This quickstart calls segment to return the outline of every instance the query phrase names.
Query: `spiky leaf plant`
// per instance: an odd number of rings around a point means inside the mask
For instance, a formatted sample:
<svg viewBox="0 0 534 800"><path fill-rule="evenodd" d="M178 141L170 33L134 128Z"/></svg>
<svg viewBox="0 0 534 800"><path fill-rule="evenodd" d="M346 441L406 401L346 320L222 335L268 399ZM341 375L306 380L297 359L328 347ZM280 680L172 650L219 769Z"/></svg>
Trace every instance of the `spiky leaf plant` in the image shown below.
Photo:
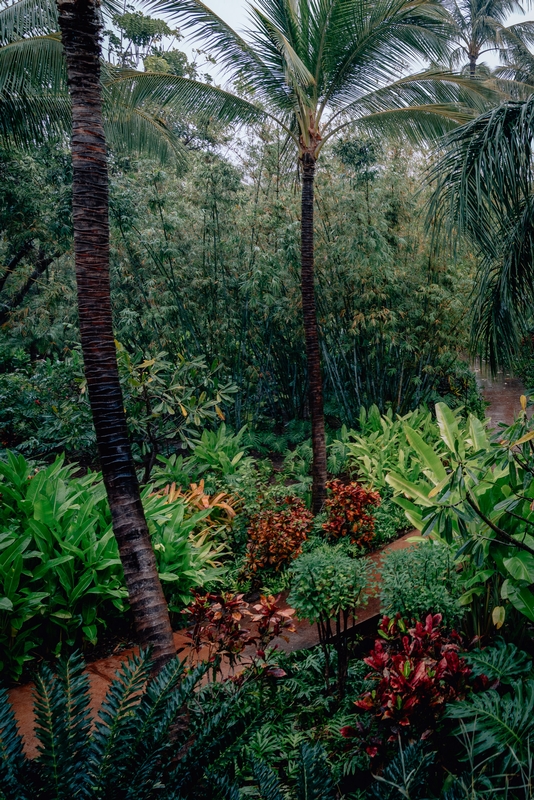
<svg viewBox="0 0 534 800"><path fill-rule="evenodd" d="M182 662L176 657L151 679L151 660L146 652L131 658L122 668L111 685L93 727L91 727L89 681L81 655L73 655L59 661L56 675L47 667L42 668L36 680L35 714L39 756L33 761L25 756L13 711L5 689L0 692L0 800L32 800L36 798L110 800L150 800L154 798L184 800L199 792L206 796L204 787L209 772L209 783L221 783L221 796L231 796L233 785L216 775L214 766L218 758L242 733L255 716L249 703L246 716L240 705L240 691L229 691L218 712L207 724L195 722L186 712L188 703L198 700L200 682L206 670L204 665L187 674Z"/></svg>

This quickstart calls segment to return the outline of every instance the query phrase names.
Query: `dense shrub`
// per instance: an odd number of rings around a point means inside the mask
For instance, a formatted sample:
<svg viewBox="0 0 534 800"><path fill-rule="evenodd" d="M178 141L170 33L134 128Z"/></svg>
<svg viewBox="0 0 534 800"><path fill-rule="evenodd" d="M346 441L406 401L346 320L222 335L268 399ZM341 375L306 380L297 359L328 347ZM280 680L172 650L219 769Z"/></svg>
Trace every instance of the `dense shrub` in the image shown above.
<svg viewBox="0 0 534 800"><path fill-rule="evenodd" d="M301 499L294 497L287 497L282 501L278 501L275 508L261 511L251 519L248 531L249 540L247 550L247 570L254 575L258 570L267 568L278 571L300 555L303 543L308 536L312 528L313 516L308 510Z"/></svg>
<svg viewBox="0 0 534 800"><path fill-rule="evenodd" d="M458 655L462 641L460 636L454 632L447 634L441 628L442 616L429 614L424 622L418 621L412 629L399 615L391 619L387 615L383 618L378 630L379 636L371 653L364 661L373 669L370 676L375 682L374 688L364 693L354 704L360 709L372 713L379 722L379 731L386 740L395 740L402 730L408 730L410 737L417 735L426 739L435 728L436 722L444 713L446 703L463 698L470 688L468 682L471 671L465 660ZM378 752L379 740L367 747L367 752L372 756ZM351 735L352 731L347 730L345 735Z"/></svg>
<svg viewBox="0 0 534 800"><path fill-rule="evenodd" d="M65 466L61 457L44 469L36 469L22 457L8 453L6 462L0 461L0 666L4 675L18 680L26 662L36 655L58 654L63 648L95 643L102 631L127 610L127 594L104 486L98 473L74 478L75 466ZM213 577L218 550L203 529L210 510L189 509L182 498L168 503L169 497L152 495L148 489L142 494L145 512L156 555L158 570L171 610L181 610L190 596L190 589Z"/></svg>
<svg viewBox="0 0 534 800"><path fill-rule="evenodd" d="M352 543L356 543L365 548L373 542L375 519L369 511L372 506L378 506L380 502L380 495L376 492L369 491L360 484L353 482L346 485L336 478L326 485L330 493L325 502L325 508L328 515L327 521L323 525L323 529L331 539L338 539L349 536Z"/></svg>
<svg viewBox="0 0 534 800"><path fill-rule="evenodd" d="M291 589L288 601L296 610L298 617L317 624L320 641L325 654L326 673L325 677L328 686L330 678L329 662L327 644L333 642L337 652L337 679L339 693L343 693L346 681L348 667L349 645L347 635L350 620L354 621L354 616L357 605L362 601L362 593L367 583L368 575L368 562L364 559L355 559L348 556L338 547L325 546L300 556L293 565Z"/></svg>
<svg viewBox="0 0 534 800"><path fill-rule="evenodd" d="M412 620L424 619L430 613L440 613L445 624L451 626L460 620L463 612L458 601L463 591L451 548L428 540L403 550L389 552L383 557L380 588L381 603L382 611L391 616L399 614L405 619Z"/></svg>

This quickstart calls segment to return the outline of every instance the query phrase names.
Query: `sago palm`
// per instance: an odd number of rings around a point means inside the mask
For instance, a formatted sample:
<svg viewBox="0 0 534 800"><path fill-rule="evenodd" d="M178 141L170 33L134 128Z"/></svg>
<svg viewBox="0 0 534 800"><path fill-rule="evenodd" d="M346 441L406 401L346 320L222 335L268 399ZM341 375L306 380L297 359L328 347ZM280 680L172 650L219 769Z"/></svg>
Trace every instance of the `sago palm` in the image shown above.
<svg viewBox="0 0 534 800"><path fill-rule="evenodd" d="M480 103L468 81L432 69L408 75L408 65L427 61L438 62L446 56L448 41L448 15L441 4L428 0L260 0L249 8L251 26L244 39L199 0L152 0L151 7L167 14L183 28L194 29L195 35L216 58L220 68L251 91L250 103L284 130L297 155L302 179L301 236L301 272L302 306L308 368L309 408L312 425L313 465L312 504L315 513L322 508L326 491L326 458L322 380L314 282L314 180L317 160L323 148L350 125L381 134L400 133L418 142L428 140L467 118L466 101Z"/></svg>
<svg viewBox="0 0 534 800"><path fill-rule="evenodd" d="M498 51L505 54L508 48L534 41L534 23L529 21L508 26L504 24L511 13L524 13L524 6L517 0L442 0L444 6L449 12L452 22L452 36L456 46L451 55L451 62L456 67L467 61L471 78L476 76L478 58L485 53Z"/></svg>

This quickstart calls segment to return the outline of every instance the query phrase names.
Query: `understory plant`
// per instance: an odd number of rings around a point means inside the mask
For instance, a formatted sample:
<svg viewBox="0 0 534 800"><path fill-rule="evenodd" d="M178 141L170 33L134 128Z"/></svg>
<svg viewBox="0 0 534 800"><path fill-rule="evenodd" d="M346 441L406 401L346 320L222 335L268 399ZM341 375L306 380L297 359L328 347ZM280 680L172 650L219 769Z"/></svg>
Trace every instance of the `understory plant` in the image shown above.
<svg viewBox="0 0 534 800"><path fill-rule="evenodd" d="M375 685L355 702L356 707L372 714L378 723L378 733L365 747L369 755L376 756L380 748L390 741L394 741L405 731L410 738L416 736L425 739L435 731L437 720L443 715L447 703L463 698L470 689L468 681L471 671L466 661L459 654L462 644L462 638L454 632L448 633L442 629L442 616L429 614L424 621L418 621L413 628L398 615L392 618L384 616L378 630L379 637L375 642L374 648L364 662L371 667L370 677L374 679ZM351 728L344 731L347 736L358 735L357 731Z"/></svg>
<svg viewBox="0 0 534 800"><path fill-rule="evenodd" d="M124 620L128 607L126 590L116 542L111 529L111 517L101 477L94 473L74 478L75 467L58 458L49 466L39 469L19 455L8 452L6 461L0 461L0 656L3 674L16 681L27 663L36 655L57 655L65 648L95 643L104 629ZM190 589L216 577L220 572L218 561L223 545L214 543L204 521L212 511L191 509L183 500L153 495L148 487L143 493L145 512L156 555L158 571L168 599L179 612L190 597Z"/></svg>
<svg viewBox="0 0 534 800"><path fill-rule="evenodd" d="M369 410L361 409L359 420L359 431L350 433L347 447L349 455L349 467L365 484L382 492L387 486L386 478L389 472L394 471L404 475L411 480L417 480L421 470L421 456L406 435L406 427L412 430L429 446L435 445L441 450L439 439L439 431L428 408L420 408L403 415L394 415L391 409L381 415L377 406L371 406Z"/></svg>
<svg viewBox="0 0 534 800"><path fill-rule="evenodd" d="M313 516L300 498L291 496L275 501L275 508L267 508L252 517L248 529L247 559L246 570L252 576L256 576L259 570L269 570L278 572L299 556L302 551L302 546L311 532L313 520Z"/></svg>
<svg viewBox="0 0 534 800"><path fill-rule="evenodd" d="M360 483L352 482L347 484L335 479L327 483L328 494L324 505L328 520L323 524L322 529L330 539L337 540L347 536L352 544L356 544L363 549L369 548L374 538L375 517L369 511L380 504L380 495L376 492L372 492L366 489Z"/></svg>
<svg viewBox="0 0 534 800"><path fill-rule="evenodd" d="M184 610L189 626L188 635L191 640L192 652L209 664L213 681L223 676L223 668L228 666L232 674L243 657L243 652L247 646L254 646L254 651L249 651L246 660L266 669L269 675L275 676L283 673L267 661L267 650L274 638L281 637L288 641L287 633L293 633L295 629L292 619L294 609L278 607L279 598L262 595L251 611L243 595L229 592L219 594L195 592L193 600ZM248 627L243 626L245 622L249 623Z"/></svg>
<svg viewBox="0 0 534 800"><path fill-rule="evenodd" d="M463 612L459 600L463 590L461 581L454 558L454 549L447 545L430 540L420 540L406 549L386 552L383 557L380 575L380 587L381 611L391 617L400 614L403 619L413 622L425 618L430 613L440 613L445 626L452 627L460 622Z"/></svg>
<svg viewBox="0 0 534 800"><path fill-rule="evenodd" d="M51 797L63 800L74 797L101 800L125 798L140 800L213 797L212 791L217 782L224 786L224 776L218 773L216 763L221 754L242 735L257 713L249 702L244 713L239 690L229 691L217 710L209 719L198 713L187 713L188 703L202 703L201 680L207 669L204 665L189 673L177 657L168 663L156 677L151 676L151 660L145 652L130 658L111 683L97 717L93 721L90 708L90 681L82 658L77 654L58 660L56 675L44 664L36 676L35 703L36 735L38 742L38 754L35 760L27 758L6 689L0 689L0 797L11 800L31 800L36 797Z"/></svg>
<svg viewBox="0 0 534 800"><path fill-rule="evenodd" d="M534 621L534 594L531 589L534 579L534 538L531 533L534 521L534 456L531 443L534 438L533 424L526 415L527 397L521 397L522 411L517 421L510 427L503 429L491 440L484 424L471 415L462 425L446 405L439 403L435 407L444 454L413 436L413 431L406 429L406 434L418 452L424 469L424 479L410 480L400 472L391 472L386 478L396 493L396 500L405 510L410 521L425 535L435 531L438 536L457 548L457 560L464 565L465 589L461 602L467 608L484 615L473 623L474 632L481 634L500 628L515 617L514 610L530 621Z"/></svg>
<svg viewBox="0 0 534 800"><path fill-rule="evenodd" d="M299 556L292 568L291 590L288 599L289 604L295 607L298 617L317 624L320 642L325 654L325 676L327 687L330 683L330 670L328 654L328 644L333 644L337 653L337 687L339 694L343 695L346 682L350 649L349 635L350 621L354 626L356 606L364 600L362 594L368 579L368 563L364 558L354 559L345 554L341 548L324 545L317 549Z"/></svg>

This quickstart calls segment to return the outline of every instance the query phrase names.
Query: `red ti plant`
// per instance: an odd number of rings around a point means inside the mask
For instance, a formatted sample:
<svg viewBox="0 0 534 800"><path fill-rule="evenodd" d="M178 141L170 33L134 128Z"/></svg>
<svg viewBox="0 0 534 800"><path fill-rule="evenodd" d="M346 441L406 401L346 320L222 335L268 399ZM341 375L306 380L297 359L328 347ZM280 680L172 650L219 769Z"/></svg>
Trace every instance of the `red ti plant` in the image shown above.
<svg viewBox="0 0 534 800"><path fill-rule="evenodd" d="M381 498L379 494L366 489L360 484L356 482L345 484L336 478L327 484L329 494L324 505L328 515L328 519L322 527L330 538L337 539L349 536L352 542L366 548L370 545L374 537L374 528L375 520L373 515L368 513L371 506L379 506Z"/></svg>
<svg viewBox="0 0 534 800"><path fill-rule="evenodd" d="M256 655L260 658L264 659L266 649L273 639L279 637L283 638L286 642L290 640L283 632L292 633L296 631L292 618L296 610L291 608L281 609L277 604L280 599L279 595L276 599L273 595L265 596L261 595L259 603L253 606L255 613L251 615L252 622L257 623L257 635L254 637L256 645Z"/></svg>
<svg viewBox="0 0 534 800"><path fill-rule="evenodd" d="M225 658L232 671L242 659L247 645L255 646L255 653L249 652L246 659L255 664L255 657L262 661L261 669L264 674L273 677L282 677L286 673L266 661L266 649L273 639L279 636L287 640L284 632L291 633L296 630L291 619L294 609L281 609L277 604L280 598L262 596L259 603L253 607L256 613L252 613L242 594L225 593L221 594L202 594L194 591L194 599L184 611L190 618L190 627L187 634L192 641L193 649L198 656L203 648L207 648L207 660L213 664L212 672L214 681ZM242 627L242 622L245 617L256 625L256 631Z"/></svg>
<svg viewBox="0 0 534 800"><path fill-rule="evenodd" d="M462 699L469 690L468 679L472 671L458 654L462 641L460 636L454 632L446 635L440 628L442 616L429 614L424 622L417 622L414 628L409 628L399 615L392 619L384 616L378 630L380 638L375 641L375 647L364 661L373 669L369 677L376 679L376 687L362 695L355 703L358 708L373 714L384 732L389 734L389 741L394 741L403 729L426 739L434 730L438 719L444 712L446 703L458 699ZM366 751L371 755L375 755L378 748L374 745ZM350 731L344 728L343 735L348 736Z"/></svg>
<svg viewBox="0 0 534 800"><path fill-rule="evenodd" d="M198 655L203 648L207 647L207 660L213 664L213 673L215 677L223 658L227 659L232 670L234 668L240 655L250 640L249 631L241 627L241 621L249 604L244 602L242 594L225 593L219 594L212 593L204 594L193 592L195 600L183 611L190 617L190 627L187 635L191 638L193 648Z"/></svg>

